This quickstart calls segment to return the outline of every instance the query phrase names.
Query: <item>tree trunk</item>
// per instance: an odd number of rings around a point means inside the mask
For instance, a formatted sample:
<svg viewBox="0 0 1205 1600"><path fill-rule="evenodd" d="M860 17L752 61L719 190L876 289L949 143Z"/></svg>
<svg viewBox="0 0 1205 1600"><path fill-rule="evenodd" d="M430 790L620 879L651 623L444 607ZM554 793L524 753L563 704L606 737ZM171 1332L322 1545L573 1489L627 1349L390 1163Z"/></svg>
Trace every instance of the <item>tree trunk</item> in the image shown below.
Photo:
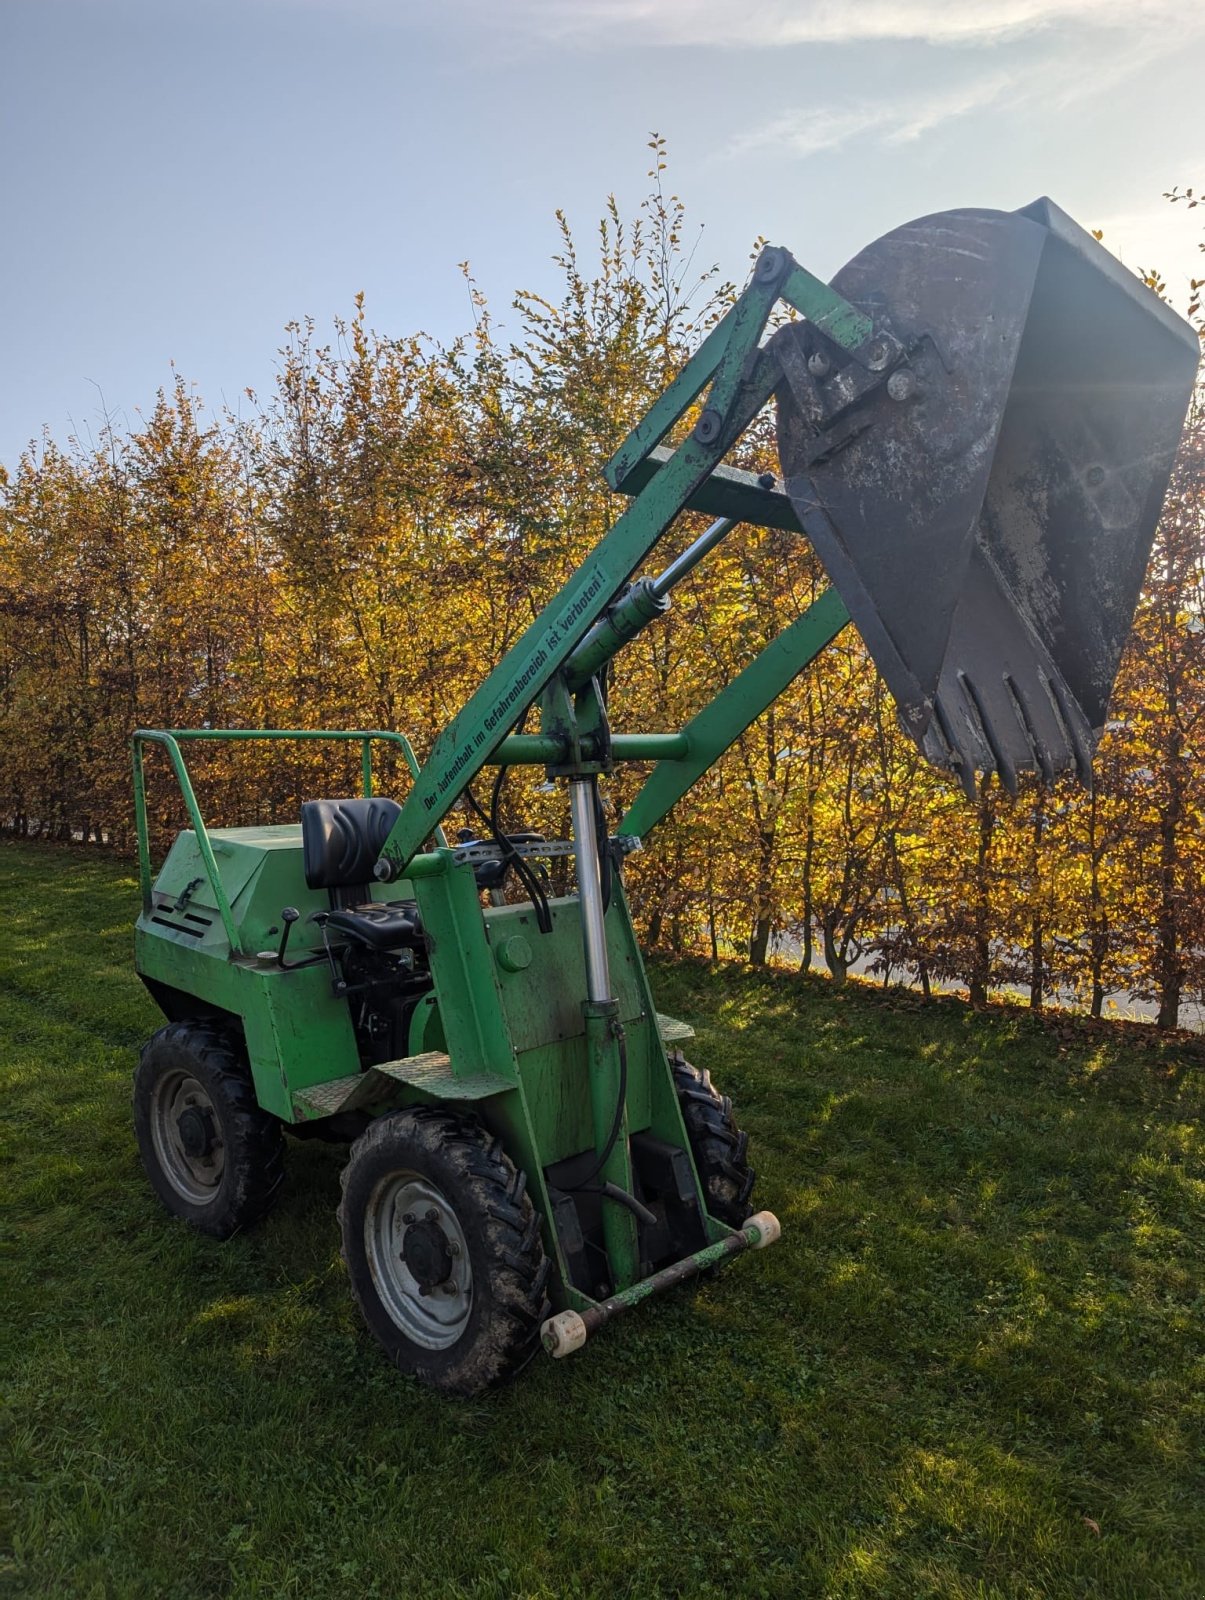
<svg viewBox="0 0 1205 1600"><path fill-rule="evenodd" d="M759 835L759 869L756 893L756 913L750 941L750 963L758 967L764 967L767 961L772 925L773 884L772 875L774 844L774 832L764 828Z"/></svg>
<svg viewBox="0 0 1205 1600"><path fill-rule="evenodd" d="M1030 930L1030 967L1029 1004L1031 1009L1038 1010L1042 1008L1045 973L1044 952L1044 928L1040 911L1041 895L1041 844L1044 828L1044 804L1041 792L1035 805L1031 835L1030 886L1033 907Z"/></svg>
<svg viewBox="0 0 1205 1600"><path fill-rule="evenodd" d="M1167 802L1160 816L1160 899L1156 938L1155 974L1159 1000L1157 1026L1162 1029L1174 1029L1178 1026L1184 971L1180 942L1177 866L1178 836L1183 804L1181 765L1182 752L1178 734L1173 734L1165 763L1169 778Z"/></svg>
<svg viewBox="0 0 1205 1600"><path fill-rule="evenodd" d="M1173 977L1160 989L1157 1025L1160 1029L1175 1030L1179 1024L1179 1012L1181 997L1181 983Z"/></svg>
<svg viewBox="0 0 1205 1600"><path fill-rule="evenodd" d="M813 924L812 865L815 835L811 812L809 808L803 864L803 935L800 970L805 973L811 971L814 955Z"/></svg>
<svg viewBox="0 0 1205 1600"><path fill-rule="evenodd" d="M1108 951L1109 922L1102 889L1100 871L1103 848L1100 837L1100 820L1097 790L1094 786L1089 798L1088 818L1090 862L1089 903L1089 973L1092 991L1090 1015L1098 1020L1102 1015L1105 996L1103 980L1104 966Z"/></svg>
<svg viewBox="0 0 1205 1600"><path fill-rule="evenodd" d="M927 1001L931 999L931 984L927 960L926 960L908 896L903 864L899 857L897 836L893 828L889 834L888 843L893 883L899 898L900 912L916 971L921 983L923 998Z"/></svg>
<svg viewBox="0 0 1205 1600"><path fill-rule="evenodd" d="M1036 1010L1041 1009L1043 1002L1044 972L1044 932L1041 919L1035 915L1031 924L1029 1004L1030 1008Z"/></svg>
<svg viewBox="0 0 1205 1600"><path fill-rule="evenodd" d="M977 1010L987 1006L990 974L990 902L988 876L988 865L994 822L990 801L990 776L985 776L981 784L979 802L979 830L976 869L974 921L971 970L967 977L970 1002Z"/></svg>
<svg viewBox="0 0 1205 1600"><path fill-rule="evenodd" d="M843 985L848 975L849 963L839 946L835 933L836 919L835 915L830 914L823 919L821 925L825 960L833 983L838 986Z"/></svg>
<svg viewBox="0 0 1205 1600"><path fill-rule="evenodd" d="M1094 909L1089 933L1090 975L1092 990L1090 1013L1095 1019L1101 1017L1106 996L1103 980L1104 963L1107 954L1109 925L1107 915L1102 908ZM1094 900L1097 893L1094 884Z"/></svg>

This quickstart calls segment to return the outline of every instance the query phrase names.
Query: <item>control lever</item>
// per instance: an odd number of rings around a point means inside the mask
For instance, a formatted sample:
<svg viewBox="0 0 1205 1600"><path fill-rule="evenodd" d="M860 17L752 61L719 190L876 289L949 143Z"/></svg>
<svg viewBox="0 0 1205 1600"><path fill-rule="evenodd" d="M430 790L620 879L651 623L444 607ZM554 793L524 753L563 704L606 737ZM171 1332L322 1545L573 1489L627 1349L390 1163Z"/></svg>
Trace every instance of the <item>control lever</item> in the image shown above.
<svg viewBox="0 0 1205 1600"><path fill-rule="evenodd" d="M300 912L296 907L285 907L281 913L281 919L284 925L281 935L276 957L278 966L282 969L288 970L285 958L286 948L288 943L292 927L299 920Z"/></svg>

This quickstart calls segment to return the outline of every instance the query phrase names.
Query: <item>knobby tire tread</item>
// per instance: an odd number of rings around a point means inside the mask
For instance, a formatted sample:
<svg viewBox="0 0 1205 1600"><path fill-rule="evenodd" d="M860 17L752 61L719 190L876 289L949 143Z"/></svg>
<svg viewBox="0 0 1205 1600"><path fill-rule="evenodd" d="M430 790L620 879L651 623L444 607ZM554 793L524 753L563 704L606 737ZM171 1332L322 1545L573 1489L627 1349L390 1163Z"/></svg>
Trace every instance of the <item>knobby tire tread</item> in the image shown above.
<svg viewBox="0 0 1205 1600"><path fill-rule="evenodd" d="M552 1263L543 1250L539 1218L527 1193L526 1175L513 1164L496 1137L471 1115L432 1106L413 1107L377 1118L353 1146L343 1175L339 1222L352 1291L366 1323L400 1369L445 1392L472 1397L513 1378L538 1352L540 1325L552 1310L545 1294ZM364 1215L373 1187L392 1169L412 1168L429 1176L445 1195L468 1239L473 1268L474 1303L464 1335L447 1350L428 1350L409 1340L388 1316L374 1288L363 1245Z"/></svg>
<svg viewBox="0 0 1205 1600"><path fill-rule="evenodd" d="M167 1208L209 1236L225 1240L259 1220L272 1207L285 1176L283 1135L281 1121L260 1107L241 1041L228 1027L207 1019L174 1021L156 1032L143 1048L134 1081L135 1124L141 1155L153 1188ZM212 1203L199 1207L182 1197L157 1164L149 1132L150 1102L157 1073L184 1053L196 1077L208 1093L222 1125L227 1165Z"/></svg>
<svg viewBox="0 0 1205 1600"><path fill-rule="evenodd" d="M747 1161L748 1136L737 1127L729 1097L719 1093L712 1084L708 1071L691 1065L679 1051L669 1057L675 1087L699 1177L705 1193L708 1213L733 1228L740 1228L752 1213L751 1197L756 1174Z"/></svg>

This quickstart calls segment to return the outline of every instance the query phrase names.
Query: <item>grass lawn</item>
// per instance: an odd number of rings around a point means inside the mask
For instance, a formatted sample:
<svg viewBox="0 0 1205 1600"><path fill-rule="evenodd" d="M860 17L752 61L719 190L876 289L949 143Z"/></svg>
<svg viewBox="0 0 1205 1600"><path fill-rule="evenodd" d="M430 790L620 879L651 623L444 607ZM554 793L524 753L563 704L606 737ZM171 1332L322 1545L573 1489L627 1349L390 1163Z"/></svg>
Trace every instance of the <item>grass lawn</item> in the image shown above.
<svg viewBox="0 0 1205 1600"><path fill-rule="evenodd" d="M483 1402L451 1403L398 1378L362 1329L346 1288L335 1227L340 1149L292 1144L285 1198L264 1226L223 1246L191 1234L158 1208L135 1157L128 1100L137 1047L158 1022L129 965L136 886L127 863L0 843L0 1064L2 1079L4 1529L0 1594L19 1596L545 1596L1063 1596L1198 1597L1205 1591L1205 1150L1201 1046L1182 1039L1158 1046L1136 1027L1040 1021L1015 1008L979 1016L952 999L923 1008L909 997L695 963L656 967L659 1004L698 1026L694 1055L734 1097L760 1170L755 1199L781 1216L783 1243L632 1313L564 1364L540 1358L517 1385Z"/></svg>

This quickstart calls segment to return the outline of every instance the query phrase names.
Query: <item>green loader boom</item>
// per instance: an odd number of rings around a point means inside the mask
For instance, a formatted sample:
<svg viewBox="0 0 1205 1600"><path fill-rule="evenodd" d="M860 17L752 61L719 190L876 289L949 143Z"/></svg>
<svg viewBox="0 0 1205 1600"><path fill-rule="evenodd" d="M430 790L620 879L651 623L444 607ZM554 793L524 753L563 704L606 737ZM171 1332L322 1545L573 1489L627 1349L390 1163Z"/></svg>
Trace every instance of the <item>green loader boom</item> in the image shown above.
<svg viewBox="0 0 1205 1600"><path fill-rule="evenodd" d="M630 506L419 762L394 730L138 730L133 742L142 904L136 935L137 969L168 1020L143 1051L135 1082L135 1131L151 1183L171 1211L220 1238L262 1216L282 1181L282 1130L350 1142L340 1213L344 1257L366 1324L402 1370L448 1392L475 1394L515 1374L540 1346L563 1357L624 1309L731 1256L778 1239L774 1215L752 1211L753 1172L729 1102L681 1052L691 1028L657 1013L623 892L623 859L852 619L896 696L905 731L971 790L977 773L1076 770L1087 780L1197 366L1193 332L1047 200L1018 212L951 211L885 235L825 286L779 248L763 250L747 287L604 469ZM615 732L607 716L604 670L669 607L673 588L742 520L808 537L834 583L678 732ZM361 794L307 802L293 826L206 828L182 753L191 740L350 740L361 747ZM573 830L567 841L502 830L496 800L505 769L528 764L567 785ZM190 819L157 874L152 870L142 766L149 745L168 756ZM755 476L723 461L768 402L775 401L781 473ZM653 767L613 838L603 828L598 782L625 760ZM657 576L636 576L674 520L688 508L717 520ZM495 772L494 804L452 842L441 826L479 772ZM403 800L374 793L373 746L397 746L412 776ZM573 892L552 894L549 861L572 858ZM672 448L664 443L693 408L693 426ZM514 731L538 707L538 732Z"/></svg>

